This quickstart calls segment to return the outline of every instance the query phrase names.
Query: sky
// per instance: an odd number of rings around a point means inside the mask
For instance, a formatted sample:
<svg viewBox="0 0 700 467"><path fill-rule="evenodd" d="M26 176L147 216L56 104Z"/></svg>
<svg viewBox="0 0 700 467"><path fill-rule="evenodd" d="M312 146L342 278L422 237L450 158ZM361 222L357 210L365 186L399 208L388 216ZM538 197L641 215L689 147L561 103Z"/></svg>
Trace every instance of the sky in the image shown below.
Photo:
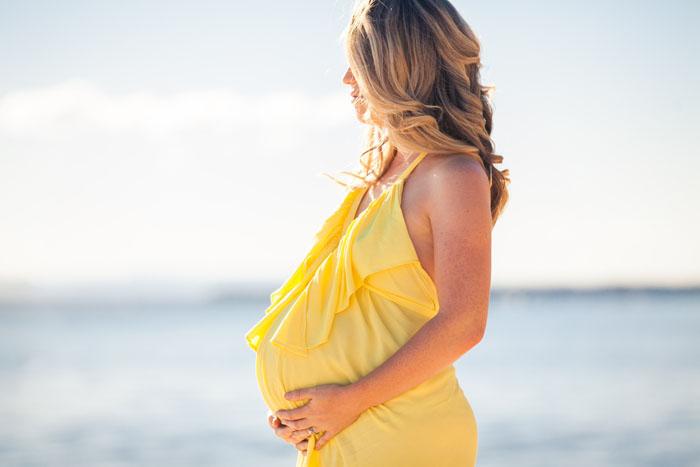
<svg viewBox="0 0 700 467"><path fill-rule="evenodd" d="M343 197L343 189L324 175L356 167L366 128L356 121L347 86L340 81L347 67L340 36L350 14L352 1L257 2L215 1L26 2L2 0L0 6L0 291L26 286L125 281L179 281L183 283L281 281L290 274L309 249L313 235ZM699 158L700 83L699 43L700 8L695 1L593 1L585 2L453 1L482 42L482 83L495 86L493 141L511 175L510 200L493 231L492 282L493 287L568 287L700 284Z"/></svg>

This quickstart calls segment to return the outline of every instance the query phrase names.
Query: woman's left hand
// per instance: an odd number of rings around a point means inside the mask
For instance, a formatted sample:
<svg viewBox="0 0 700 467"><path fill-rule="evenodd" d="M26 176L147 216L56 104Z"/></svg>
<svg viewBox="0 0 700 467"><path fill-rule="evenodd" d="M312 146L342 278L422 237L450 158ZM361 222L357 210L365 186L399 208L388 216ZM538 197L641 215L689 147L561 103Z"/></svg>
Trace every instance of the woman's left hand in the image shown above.
<svg viewBox="0 0 700 467"><path fill-rule="evenodd" d="M285 394L286 400L298 400L311 399L305 404L296 408L276 411L275 415L280 418L285 425L290 426L299 431L308 432L308 428L314 427L317 432L323 433L316 443L315 448L320 449L333 437L355 421L360 416L364 409L349 390L350 385L332 384L325 384L317 386L290 391Z"/></svg>

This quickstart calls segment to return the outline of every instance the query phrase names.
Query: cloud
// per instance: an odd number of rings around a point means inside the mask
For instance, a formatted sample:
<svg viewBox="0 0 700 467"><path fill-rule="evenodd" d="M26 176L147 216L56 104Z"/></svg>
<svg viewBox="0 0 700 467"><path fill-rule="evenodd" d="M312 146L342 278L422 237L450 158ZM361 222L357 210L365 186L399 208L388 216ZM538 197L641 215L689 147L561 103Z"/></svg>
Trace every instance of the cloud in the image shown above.
<svg viewBox="0 0 700 467"><path fill-rule="evenodd" d="M340 164L357 161L363 132L359 131L350 99L344 95L312 96L292 91L256 96L232 89L207 89L169 93L145 92L113 93L83 79L48 86L17 90L0 95L0 265L0 276L25 281L147 276L230 277L263 278L282 275L295 261L323 216L332 210L341 191L337 185L318 174L346 169Z"/></svg>
<svg viewBox="0 0 700 467"><path fill-rule="evenodd" d="M347 96L341 93L327 96L314 97L291 91L255 96L225 88L185 91L168 94L148 92L109 93L89 81L77 79L54 85L8 92L0 97L0 133L16 136L40 134L44 137L62 137L67 133L91 131L124 132L136 132L147 135L160 136L185 130L207 129L226 132L238 127L268 127L293 126L298 129L320 127L327 128L350 122L353 117Z"/></svg>

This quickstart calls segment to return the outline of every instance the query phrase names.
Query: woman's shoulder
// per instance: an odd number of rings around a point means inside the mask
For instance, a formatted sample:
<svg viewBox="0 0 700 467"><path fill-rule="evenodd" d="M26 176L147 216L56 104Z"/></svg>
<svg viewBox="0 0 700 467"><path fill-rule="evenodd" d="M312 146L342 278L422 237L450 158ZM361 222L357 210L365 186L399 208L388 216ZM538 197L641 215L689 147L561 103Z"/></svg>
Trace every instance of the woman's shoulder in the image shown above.
<svg viewBox="0 0 700 467"><path fill-rule="evenodd" d="M430 154L418 168L422 169L416 178L420 179L421 193L424 200L424 207L430 212L435 213L447 209L453 212L464 212L475 207L482 208L485 213L490 213L490 188L488 175L480 162L465 154Z"/></svg>
<svg viewBox="0 0 700 467"><path fill-rule="evenodd" d="M457 182L482 183L485 180L488 186L488 176L480 163L472 157L464 154L429 154L426 158L423 165L424 176L431 180Z"/></svg>

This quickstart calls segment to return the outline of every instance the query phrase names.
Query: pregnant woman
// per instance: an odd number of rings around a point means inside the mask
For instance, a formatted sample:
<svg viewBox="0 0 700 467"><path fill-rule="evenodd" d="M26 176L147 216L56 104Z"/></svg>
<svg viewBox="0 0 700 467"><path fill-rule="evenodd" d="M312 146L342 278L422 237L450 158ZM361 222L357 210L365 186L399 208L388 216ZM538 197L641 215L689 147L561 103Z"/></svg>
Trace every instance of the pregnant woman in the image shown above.
<svg viewBox="0 0 700 467"><path fill-rule="evenodd" d="M481 341L486 328L491 274L491 231L507 200L508 170L499 171L493 164L502 162L491 141L492 115L487 88L480 84L480 47L476 36L448 0L363 0L356 5L344 36L349 67L342 81L350 87L357 118L368 126L368 144L353 179L340 206L320 225L311 248L295 271L270 297L272 302L261 319L244 336L256 353L256 377L265 403L270 410L268 420L277 435L297 448L297 467L471 467L477 462L477 425L473 411L457 380L453 362Z"/></svg>

